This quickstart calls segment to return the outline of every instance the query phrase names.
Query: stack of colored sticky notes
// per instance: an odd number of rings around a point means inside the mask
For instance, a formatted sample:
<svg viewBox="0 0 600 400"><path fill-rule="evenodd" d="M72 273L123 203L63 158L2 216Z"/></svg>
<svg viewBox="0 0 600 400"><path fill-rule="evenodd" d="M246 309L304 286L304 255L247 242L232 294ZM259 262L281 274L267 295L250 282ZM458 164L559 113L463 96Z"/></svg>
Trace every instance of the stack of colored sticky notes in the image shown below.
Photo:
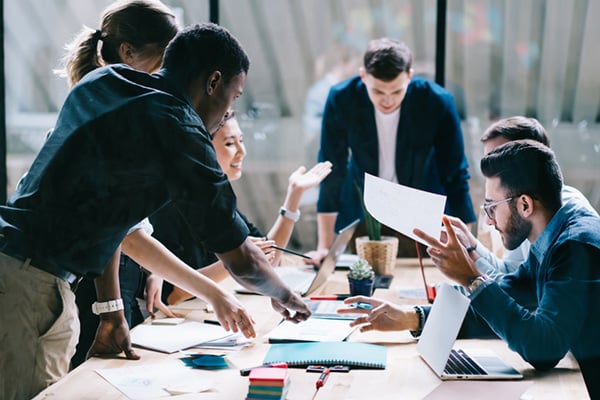
<svg viewBox="0 0 600 400"><path fill-rule="evenodd" d="M287 368L254 368L249 375L249 387L248 394L246 398L248 400L264 399L265 400L281 400L285 399L290 384L290 380Z"/></svg>
<svg viewBox="0 0 600 400"><path fill-rule="evenodd" d="M228 368L230 367L225 356L226 355L200 354L190 354L180 359L189 367L204 369L215 370Z"/></svg>

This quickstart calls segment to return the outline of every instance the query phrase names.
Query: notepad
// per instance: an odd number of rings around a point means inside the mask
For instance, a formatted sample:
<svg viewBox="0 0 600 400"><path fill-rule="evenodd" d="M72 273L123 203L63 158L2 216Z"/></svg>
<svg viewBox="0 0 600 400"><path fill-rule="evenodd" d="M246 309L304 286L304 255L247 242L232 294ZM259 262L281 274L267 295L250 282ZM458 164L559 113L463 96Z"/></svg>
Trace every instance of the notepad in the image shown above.
<svg viewBox="0 0 600 400"><path fill-rule="evenodd" d="M270 343L295 342L326 342L343 341L357 328L350 326L348 321L342 320L327 319L309 318L308 320L297 323L285 320L272 330L267 336Z"/></svg>
<svg viewBox="0 0 600 400"><path fill-rule="evenodd" d="M167 353L172 353L184 349L200 345L204 343L227 337L234 333L226 331L219 325L207 324L194 321L186 321L176 325L164 325L142 324L135 327L130 332L132 344L136 346Z"/></svg>
<svg viewBox="0 0 600 400"><path fill-rule="evenodd" d="M355 368L380 369L386 369L387 353L387 349L380 345L357 342L302 342L298 343L272 344L264 359L263 363L268 364L280 362L285 362L291 367L305 367L309 365L323 365L327 366L344 365Z"/></svg>

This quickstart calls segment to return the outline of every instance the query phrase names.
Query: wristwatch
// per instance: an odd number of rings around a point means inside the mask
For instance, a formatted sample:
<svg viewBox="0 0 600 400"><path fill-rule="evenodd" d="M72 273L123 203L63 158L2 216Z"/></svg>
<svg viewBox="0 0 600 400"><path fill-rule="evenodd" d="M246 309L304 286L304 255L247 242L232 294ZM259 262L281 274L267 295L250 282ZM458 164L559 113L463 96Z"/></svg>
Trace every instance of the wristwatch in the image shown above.
<svg viewBox="0 0 600 400"><path fill-rule="evenodd" d="M470 280L468 285L467 288L469 295L472 295L477 289L480 286L486 282L491 279L486 275L484 274L481 275L476 277Z"/></svg>
<svg viewBox="0 0 600 400"><path fill-rule="evenodd" d="M287 218L293 221L293 222L297 222L300 218L301 214L300 210L298 210L294 212L289 210L284 207L280 207L279 213L282 217Z"/></svg>
<svg viewBox="0 0 600 400"><path fill-rule="evenodd" d="M122 310L124 309L123 301L120 297L119 299L111 300L104 302L94 302L92 305L92 312L97 315Z"/></svg>

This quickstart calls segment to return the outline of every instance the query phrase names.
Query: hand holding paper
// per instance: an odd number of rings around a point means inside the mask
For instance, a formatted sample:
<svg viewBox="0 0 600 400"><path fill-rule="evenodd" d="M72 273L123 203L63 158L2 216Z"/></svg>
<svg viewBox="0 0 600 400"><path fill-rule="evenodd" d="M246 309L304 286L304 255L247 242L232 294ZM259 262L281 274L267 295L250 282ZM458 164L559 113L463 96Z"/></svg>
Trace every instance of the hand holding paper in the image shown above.
<svg viewBox="0 0 600 400"><path fill-rule="evenodd" d="M367 209L377 220L395 230L421 243L428 245L425 241L414 234L412 229L417 228L433 237L440 238L446 196L431 193L401 185L379 178L369 174L365 174L364 202Z"/></svg>

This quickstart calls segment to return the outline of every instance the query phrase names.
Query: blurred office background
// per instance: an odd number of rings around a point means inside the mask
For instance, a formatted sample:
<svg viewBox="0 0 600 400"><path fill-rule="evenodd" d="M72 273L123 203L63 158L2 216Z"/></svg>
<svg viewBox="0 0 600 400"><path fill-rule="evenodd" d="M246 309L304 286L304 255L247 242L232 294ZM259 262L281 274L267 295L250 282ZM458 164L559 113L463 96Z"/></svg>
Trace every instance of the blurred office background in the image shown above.
<svg viewBox="0 0 600 400"><path fill-rule="evenodd" d="M164 0L176 13L183 24L205 21L215 17L237 37L249 54L252 64L244 94L236 103L248 151L242 179L234 184L239 200L239 208L265 231L270 227L284 198L288 176L299 164L312 165L317 159L320 109L331 83L356 72L367 43L372 38L388 36L403 39L415 53L415 73L436 79L436 32L440 0ZM465 145L470 164L472 197L476 207L482 203L483 185L478 162L483 150L478 137L494 119L514 115L524 115L538 118L548 130L568 184L578 188L600 209L600 58L598 49L600 0L446 0L445 30L444 84L453 94L462 118ZM60 66L64 46L84 25L96 29L101 12L110 0L4 0L4 23L6 115L7 189L9 194L40 148L47 130L52 127L67 92L67 83L52 72ZM311 249L316 245L315 191L306 196L302 208L303 216L289 246L305 250Z"/></svg>

